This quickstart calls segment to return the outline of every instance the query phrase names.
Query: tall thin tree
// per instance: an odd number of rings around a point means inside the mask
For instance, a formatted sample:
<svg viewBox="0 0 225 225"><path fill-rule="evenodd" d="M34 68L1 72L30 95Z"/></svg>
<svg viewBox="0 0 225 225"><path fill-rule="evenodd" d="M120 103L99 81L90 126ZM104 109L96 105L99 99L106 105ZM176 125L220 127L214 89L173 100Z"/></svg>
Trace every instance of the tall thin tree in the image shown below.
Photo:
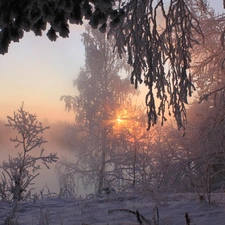
<svg viewBox="0 0 225 225"><path fill-rule="evenodd" d="M79 95L75 97L69 96L62 96L61 99L65 101L66 109L69 110L73 109L75 113L76 133L82 136L83 140L82 147L77 155L79 162L83 162L83 166L87 165L85 170L91 172L97 179L95 180L98 191L101 192L103 187L107 182L107 164L109 161L109 154L112 149L112 141L113 125L117 117L118 113L121 109L128 96L137 93L130 85L128 78L121 79L120 72L125 72L127 67L124 60L120 60L118 56L112 48L113 44L112 40L107 40L106 36L102 35L99 31L91 29L87 27L86 32L82 35L85 48L85 66L81 70L77 78L74 82L74 86L77 88Z"/></svg>

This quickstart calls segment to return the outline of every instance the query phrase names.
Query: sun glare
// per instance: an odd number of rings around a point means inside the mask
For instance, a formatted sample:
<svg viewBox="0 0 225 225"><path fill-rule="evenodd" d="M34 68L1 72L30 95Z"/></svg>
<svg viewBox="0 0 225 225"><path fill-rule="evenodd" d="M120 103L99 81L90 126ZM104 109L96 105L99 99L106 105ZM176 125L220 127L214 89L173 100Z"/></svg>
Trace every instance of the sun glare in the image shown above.
<svg viewBox="0 0 225 225"><path fill-rule="evenodd" d="M128 110L123 109L119 111L120 110L118 110L115 116L115 119L113 120L114 124L113 127L115 131L119 131L125 129L127 129L127 127L129 123L129 115L127 111Z"/></svg>
<svg viewBox="0 0 225 225"><path fill-rule="evenodd" d="M117 123L122 123L124 121L122 119L118 118L116 119Z"/></svg>

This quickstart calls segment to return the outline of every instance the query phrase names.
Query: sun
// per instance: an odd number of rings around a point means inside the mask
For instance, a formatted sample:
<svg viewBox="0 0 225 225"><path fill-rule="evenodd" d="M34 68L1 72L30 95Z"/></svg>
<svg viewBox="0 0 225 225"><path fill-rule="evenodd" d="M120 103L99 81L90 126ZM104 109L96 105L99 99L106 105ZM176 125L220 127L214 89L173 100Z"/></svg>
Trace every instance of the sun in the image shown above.
<svg viewBox="0 0 225 225"><path fill-rule="evenodd" d="M123 122L123 120L119 118L118 118L117 117L116 122L119 124Z"/></svg>

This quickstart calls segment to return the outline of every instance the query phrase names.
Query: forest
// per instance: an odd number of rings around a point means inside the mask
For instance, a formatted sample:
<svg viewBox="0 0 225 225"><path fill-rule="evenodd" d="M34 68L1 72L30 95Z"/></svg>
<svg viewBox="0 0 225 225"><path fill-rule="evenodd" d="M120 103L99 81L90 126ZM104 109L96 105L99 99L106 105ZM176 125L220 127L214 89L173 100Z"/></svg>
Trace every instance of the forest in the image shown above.
<svg viewBox="0 0 225 225"><path fill-rule="evenodd" d="M26 103L6 118L6 122L0 120L0 143L1 149L8 138L15 148L15 153L0 163L0 207L8 210L8 214L0 213L4 225L21 224L29 224L30 215L25 215L23 210L28 211L29 206L24 204L41 205L39 215L33 216L32 224L151 224L157 225L168 224L213 224L199 219L204 209L201 203L208 207L206 211L210 213L211 207L224 207L225 173L225 119L224 39L224 14L218 14L203 0L169 1L156 1L119 1L109 10L114 1L86 1L78 6L69 7L70 1L51 1L44 4L41 0L32 8L37 10L37 14L29 10L28 4L25 0L23 5L35 18L25 25L30 15L26 14L19 23L20 10L12 9L10 20L4 12L0 18L0 53L6 54L11 41L20 41L23 31L32 31L37 35L46 28L46 22L51 25L47 33L50 41L56 41L57 32L63 37L67 37L69 33L68 23L82 24L82 14L90 22L85 24L85 31L82 35L82 40L85 50L85 63L72 83L78 94L74 96L63 93L60 99L64 104L67 111L74 114L74 123L49 123L40 121L35 113L26 111ZM46 187L38 190L33 187L43 168L54 169L58 180L58 194ZM179 213L170 222L167 215L170 208L164 209L171 202L176 206L176 198L182 202L184 195L188 205L180 219ZM73 218L66 207L66 220L61 213L51 221L51 203L53 208L59 204L62 208L69 204L80 210L72 223L69 219ZM106 208L109 215L122 214L122 221L114 223L115 217L101 221L101 217L108 218L105 214L100 216L101 207ZM67 149L70 156L58 154L44 149L52 145ZM144 100L146 104L140 104L140 91L138 87L143 82L148 90ZM191 202L200 210L195 219L190 218ZM214 224L219 224L224 217L219 210L217 218L213 218ZM74 10L82 6L82 11L80 20ZM133 215L136 220L130 222L126 215ZM7 6L0 2L0 11ZM44 212L42 204L50 205ZM38 13L41 6L43 11L40 18ZM204 214L205 221L211 220ZM61 9L55 8L57 3ZM86 10L92 6L92 11ZM138 210L143 210L143 215Z"/></svg>

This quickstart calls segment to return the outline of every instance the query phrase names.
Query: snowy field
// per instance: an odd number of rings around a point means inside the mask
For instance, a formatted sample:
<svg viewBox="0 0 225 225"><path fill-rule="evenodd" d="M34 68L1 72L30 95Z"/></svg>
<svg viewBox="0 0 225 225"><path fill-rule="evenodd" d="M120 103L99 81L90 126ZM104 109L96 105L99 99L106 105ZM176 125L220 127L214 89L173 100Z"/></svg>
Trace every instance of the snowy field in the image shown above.
<svg viewBox="0 0 225 225"><path fill-rule="evenodd" d="M130 225L141 224L137 221L137 217L131 213L138 211L143 224L162 225L187 225L185 215L187 212L190 219L190 225L225 225L225 193L218 193L212 195L212 203L200 202L196 194L179 194L169 195L163 198L162 195L159 200L148 197L140 197L132 195L116 195L99 198L94 198L92 195L85 199L60 198L56 197L45 198L41 200L30 202L19 202L17 206L13 203L0 202L0 224L39 225L87 225L91 224L102 225ZM13 223L6 223L6 218L8 218ZM141 216L143 216L148 220L144 220Z"/></svg>

